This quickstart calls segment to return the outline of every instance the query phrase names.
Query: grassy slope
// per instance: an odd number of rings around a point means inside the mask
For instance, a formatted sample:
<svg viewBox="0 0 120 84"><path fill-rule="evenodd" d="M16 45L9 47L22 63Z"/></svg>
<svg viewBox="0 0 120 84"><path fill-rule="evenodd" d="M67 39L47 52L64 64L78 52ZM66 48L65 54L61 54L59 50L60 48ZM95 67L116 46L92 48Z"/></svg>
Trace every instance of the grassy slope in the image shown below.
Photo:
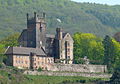
<svg viewBox="0 0 120 84"><path fill-rule="evenodd" d="M96 34L100 36L102 36L106 34L110 34L111 35L117 31L119 31L120 29L120 24L119 26L120 20L120 6L111 6L95 4L83 3L76 3L69 0L0 0L0 38L2 38L12 33L19 32L26 28L26 16L25 16L27 12L32 13L35 11L39 13L43 11L44 11L47 13L48 31L50 31L52 33L56 31L54 29L59 26L62 27L64 27L65 30L71 33L78 32L88 32ZM62 23L58 23L56 19L59 18L62 20Z"/></svg>
<svg viewBox="0 0 120 84"><path fill-rule="evenodd" d="M73 77L65 76L67 77L57 76L27 76L29 79L29 81L26 81L22 83L25 84L65 84L62 82L67 82L65 83L69 82L67 83L70 84L71 83L72 84L73 81L75 84L78 80L80 84L80 81L85 81L86 83L97 80L102 80L100 79L92 78L78 77Z"/></svg>
<svg viewBox="0 0 120 84"><path fill-rule="evenodd" d="M41 76L35 75L37 76L29 75L23 75L21 72L21 70L19 70L13 67L9 67L5 68L0 68L0 84L66 84L66 83L70 84L84 82L87 84L89 83L87 82L91 82L91 83L100 80L98 81L103 80L107 80L109 79L94 78L80 77L72 77L68 76L64 77L60 76Z"/></svg>

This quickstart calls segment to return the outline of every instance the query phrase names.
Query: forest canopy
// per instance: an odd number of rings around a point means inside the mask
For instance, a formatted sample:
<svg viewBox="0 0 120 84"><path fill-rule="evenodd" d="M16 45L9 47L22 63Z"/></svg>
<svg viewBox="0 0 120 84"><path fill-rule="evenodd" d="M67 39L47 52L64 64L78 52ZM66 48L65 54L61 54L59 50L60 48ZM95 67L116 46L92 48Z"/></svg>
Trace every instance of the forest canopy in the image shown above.
<svg viewBox="0 0 120 84"><path fill-rule="evenodd" d="M24 29L26 28L26 13L30 13L30 17L32 17L33 13L36 12L39 14L42 14L40 13L45 12L47 17L46 18L48 31L51 33L53 33L55 32L55 28L59 27L63 27L65 31L67 31L73 34L77 31L80 32L88 33L92 33L98 36L102 36L103 37L106 35L112 35L117 32L115 31L120 31L120 7L118 6L111 6L99 4L83 3L78 3L68 0L0 0L0 39L4 38L4 37L14 33L16 32L20 32ZM57 19L61 19L61 23L58 22Z"/></svg>

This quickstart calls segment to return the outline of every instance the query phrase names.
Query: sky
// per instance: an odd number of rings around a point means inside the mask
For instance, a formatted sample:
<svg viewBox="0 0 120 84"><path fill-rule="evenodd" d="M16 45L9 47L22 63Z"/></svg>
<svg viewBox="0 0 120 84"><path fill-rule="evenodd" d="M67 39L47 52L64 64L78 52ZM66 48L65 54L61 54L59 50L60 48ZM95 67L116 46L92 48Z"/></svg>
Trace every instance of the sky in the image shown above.
<svg viewBox="0 0 120 84"><path fill-rule="evenodd" d="M95 3L93 2L102 4L115 5L120 5L120 0L73 0L71 1L82 2L90 2Z"/></svg>

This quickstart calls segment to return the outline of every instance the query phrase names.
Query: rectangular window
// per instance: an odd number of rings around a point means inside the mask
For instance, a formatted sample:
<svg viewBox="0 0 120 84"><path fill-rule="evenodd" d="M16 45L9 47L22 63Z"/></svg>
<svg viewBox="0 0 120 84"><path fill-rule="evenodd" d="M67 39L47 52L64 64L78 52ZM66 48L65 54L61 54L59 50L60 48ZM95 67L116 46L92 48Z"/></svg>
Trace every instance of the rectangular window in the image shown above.
<svg viewBox="0 0 120 84"><path fill-rule="evenodd" d="M24 62L27 64L27 61Z"/></svg>
<svg viewBox="0 0 120 84"><path fill-rule="evenodd" d="M67 49L68 52L70 52L70 49Z"/></svg>
<svg viewBox="0 0 120 84"><path fill-rule="evenodd" d="M68 59L70 59L70 56L68 56Z"/></svg>
<svg viewBox="0 0 120 84"><path fill-rule="evenodd" d="M52 58L51 61L52 62L53 62Z"/></svg>
<svg viewBox="0 0 120 84"><path fill-rule="evenodd" d="M67 42L67 45L70 46L70 43Z"/></svg>

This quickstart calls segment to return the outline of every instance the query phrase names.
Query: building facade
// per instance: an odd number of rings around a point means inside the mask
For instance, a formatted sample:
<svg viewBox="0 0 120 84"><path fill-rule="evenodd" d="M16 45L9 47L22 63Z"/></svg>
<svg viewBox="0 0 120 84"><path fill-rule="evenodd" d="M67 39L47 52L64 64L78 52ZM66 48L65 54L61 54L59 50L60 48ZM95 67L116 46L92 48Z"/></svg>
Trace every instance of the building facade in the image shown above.
<svg viewBox="0 0 120 84"><path fill-rule="evenodd" d="M70 64L74 63L73 62L73 40L70 34L65 32L64 33L62 28L56 28L56 33L55 35L49 34L46 33L47 28L46 27L46 22L45 20L46 16L44 12L42 16L43 17L38 17L40 16L35 13L37 12L35 12L33 17L31 18L28 13L27 16L27 29L24 29L21 34L18 40L19 43L19 47L8 47L5 53L8 57L8 65L10 65L22 68L27 68L38 69L40 67L47 70L47 66L48 66L55 63Z"/></svg>

